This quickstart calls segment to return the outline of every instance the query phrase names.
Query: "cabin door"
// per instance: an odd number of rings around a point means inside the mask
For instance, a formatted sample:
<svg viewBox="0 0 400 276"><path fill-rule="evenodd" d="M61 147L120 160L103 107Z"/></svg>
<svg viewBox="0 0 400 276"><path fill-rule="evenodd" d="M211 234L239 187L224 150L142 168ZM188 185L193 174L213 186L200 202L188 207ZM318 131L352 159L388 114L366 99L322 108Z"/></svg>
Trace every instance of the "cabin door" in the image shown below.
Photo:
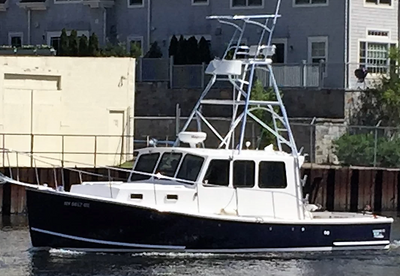
<svg viewBox="0 0 400 276"><path fill-rule="evenodd" d="M207 171L198 189L199 205L199 210L201 213L214 214L223 214L236 215L237 211L237 197L235 189L228 187L230 176L230 160L215 159L210 161Z"/></svg>

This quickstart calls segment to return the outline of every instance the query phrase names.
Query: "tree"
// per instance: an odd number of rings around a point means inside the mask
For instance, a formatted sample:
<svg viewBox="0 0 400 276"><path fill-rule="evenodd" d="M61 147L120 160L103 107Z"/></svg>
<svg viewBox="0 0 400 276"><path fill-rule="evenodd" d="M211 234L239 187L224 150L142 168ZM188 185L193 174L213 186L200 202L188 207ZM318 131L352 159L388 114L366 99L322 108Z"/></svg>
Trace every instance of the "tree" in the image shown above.
<svg viewBox="0 0 400 276"><path fill-rule="evenodd" d="M187 64L187 50L186 46L187 42L185 38L181 35L178 42L177 53L175 59L175 64L180 65Z"/></svg>
<svg viewBox="0 0 400 276"><path fill-rule="evenodd" d="M168 51L169 51L169 57L174 56L174 58L176 57L178 49L178 40L174 34L171 39Z"/></svg>
<svg viewBox="0 0 400 276"><path fill-rule="evenodd" d="M346 165L368 166L387 167L400 167L400 138L376 137L377 140L375 144L375 136L373 133L357 134L346 133L333 142L334 146L334 151L338 158L341 164Z"/></svg>
<svg viewBox="0 0 400 276"><path fill-rule="evenodd" d="M88 38L84 35L82 35L79 40L79 56L87 56L89 55L88 48Z"/></svg>
<svg viewBox="0 0 400 276"><path fill-rule="evenodd" d="M75 30L71 30L70 36L68 37L69 51L69 55L72 56L78 56L79 49L78 46L78 42L77 31Z"/></svg>
<svg viewBox="0 0 400 276"><path fill-rule="evenodd" d="M334 148L334 152L338 158L341 164L346 165L369 166L373 165L374 155L374 134L354 134L346 133L339 138L333 142Z"/></svg>
<svg viewBox="0 0 400 276"><path fill-rule="evenodd" d="M260 80L256 80L252 89L250 98L251 100L268 101L276 101L277 99L275 92L272 88L266 90ZM267 130L261 127L257 148L268 146L270 144L276 145L276 139L275 135L271 133ZM260 108L252 111L255 116L266 124L273 129L274 129L272 116L270 112ZM273 108L274 112L278 113L280 111L278 107ZM277 121L278 127L282 127L281 123ZM282 98L282 93L281 96Z"/></svg>
<svg viewBox="0 0 400 276"><path fill-rule="evenodd" d="M142 50L140 44L140 43L133 41L131 41L130 44L130 56L134 58L137 58L141 56L142 54Z"/></svg>
<svg viewBox="0 0 400 276"><path fill-rule="evenodd" d="M209 43L204 37L201 37L198 47L199 49L199 57L200 63L204 63L208 64L212 59Z"/></svg>
<svg viewBox="0 0 400 276"><path fill-rule="evenodd" d="M197 39L193 36L191 36L187 41L186 45L186 49L187 57L186 64L198 64L200 63L199 56L198 44Z"/></svg>
<svg viewBox="0 0 400 276"><path fill-rule="evenodd" d="M109 43L100 51L100 55L106 57L124 57L128 56L128 55L125 43L121 43L113 44Z"/></svg>
<svg viewBox="0 0 400 276"><path fill-rule="evenodd" d="M68 56L69 54L69 41L67 33L65 28L63 28L61 33L60 40L60 46L57 54L60 56Z"/></svg>
<svg viewBox="0 0 400 276"><path fill-rule="evenodd" d="M386 74L382 74L379 80L375 82L374 88L365 90L361 94L359 99L360 103L359 107L351 118L351 124L366 125L375 125L379 122L381 122L381 126L398 126L400 123L400 79L399 75L400 57L399 49L391 49L389 54L390 66Z"/></svg>
<svg viewBox="0 0 400 276"><path fill-rule="evenodd" d="M89 39L89 47L88 51L90 56L98 56L99 54L99 43L97 35L94 33L93 32Z"/></svg>
<svg viewBox="0 0 400 276"><path fill-rule="evenodd" d="M358 100L358 108L355 108L354 113L350 118L350 124L357 125L377 125L389 127L399 127L400 123L400 79L399 74L400 54L398 49L391 49L388 56L390 64L389 68L382 73L379 79L375 82L374 87L361 92ZM354 165L390 167L400 166L400 137L395 129L384 128L386 129L373 129L365 133L360 133L360 130L353 130L352 133L345 134L334 142L334 150L340 162L347 165ZM357 74L362 76L365 69L361 68L356 71Z"/></svg>
<svg viewBox="0 0 400 276"><path fill-rule="evenodd" d="M161 50L156 41L155 42L154 41L150 47L149 51L146 53L145 58L160 58L162 57L162 53Z"/></svg>

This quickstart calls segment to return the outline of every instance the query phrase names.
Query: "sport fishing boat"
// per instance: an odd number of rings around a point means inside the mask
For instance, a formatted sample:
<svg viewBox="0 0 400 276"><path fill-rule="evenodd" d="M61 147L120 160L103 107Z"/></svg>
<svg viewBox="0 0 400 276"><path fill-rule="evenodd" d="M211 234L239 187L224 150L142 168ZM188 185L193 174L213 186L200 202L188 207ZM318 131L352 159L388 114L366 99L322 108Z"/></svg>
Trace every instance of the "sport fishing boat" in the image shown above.
<svg viewBox="0 0 400 276"><path fill-rule="evenodd" d="M292 251L320 251L365 249L388 249L390 242L391 225L394 219L367 213L351 213L322 211L307 202L300 171L304 158L297 149L283 102L274 77L271 58L274 54L275 48L270 41L279 16L279 0L274 15L212 16L208 18L233 27L235 31L222 58L211 61L205 72L211 77L178 137L173 147L151 147L140 149L127 181L120 182L112 181L73 183L70 190L55 189L41 185L29 185L2 175L4 181L27 186L27 201L30 234L33 247L46 249L53 248L87 251L114 252L152 251L230 253ZM254 121L274 136L274 143L261 149L250 149L251 144L245 139L248 118ZM213 125L203 112L205 105L232 107L232 118L228 131L224 134ZM274 97L267 101L253 99L251 95L257 70L266 71L271 81ZM232 87L231 99L210 98L209 92L216 82L228 82ZM246 46L244 38L248 26L259 29L260 38L258 44ZM205 125L219 141L215 148L207 148L207 134L201 130ZM270 124L256 115L258 110L270 115Z"/></svg>

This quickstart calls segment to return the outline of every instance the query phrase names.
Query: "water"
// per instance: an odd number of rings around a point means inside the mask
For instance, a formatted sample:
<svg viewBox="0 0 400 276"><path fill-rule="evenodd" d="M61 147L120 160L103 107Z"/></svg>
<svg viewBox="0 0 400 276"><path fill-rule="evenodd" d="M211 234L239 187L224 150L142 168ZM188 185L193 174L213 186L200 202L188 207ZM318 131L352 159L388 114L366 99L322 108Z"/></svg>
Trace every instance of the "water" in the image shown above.
<svg viewBox="0 0 400 276"><path fill-rule="evenodd" d="M237 255L191 254L107 254L83 253L60 250L52 250L48 252L36 252L29 249L31 248L26 216L14 216L0 221L0 276L70 276L93 275L110 276L119 275L123 276L134 275L237 275L245 276L250 275L288 275L293 276L302 275L313 276L332 275L336 276L345 275L375 275L396 276L400 275L400 218L395 213L387 214L396 218L393 229L391 249L387 251L358 251L323 253L293 253Z"/></svg>

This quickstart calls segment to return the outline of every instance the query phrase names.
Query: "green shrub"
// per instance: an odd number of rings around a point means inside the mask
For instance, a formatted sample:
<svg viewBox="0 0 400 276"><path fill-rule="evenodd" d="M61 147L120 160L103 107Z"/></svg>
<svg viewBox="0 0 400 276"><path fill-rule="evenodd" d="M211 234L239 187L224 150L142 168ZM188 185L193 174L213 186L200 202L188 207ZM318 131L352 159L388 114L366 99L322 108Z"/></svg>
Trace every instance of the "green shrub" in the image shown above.
<svg viewBox="0 0 400 276"><path fill-rule="evenodd" d="M345 165L362 166L392 167L400 167L400 138L378 137L376 143L376 164L374 164L375 146L375 135L371 133L369 134L345 134L338 139L334 141L334 151L341 164Z"/></svg>

